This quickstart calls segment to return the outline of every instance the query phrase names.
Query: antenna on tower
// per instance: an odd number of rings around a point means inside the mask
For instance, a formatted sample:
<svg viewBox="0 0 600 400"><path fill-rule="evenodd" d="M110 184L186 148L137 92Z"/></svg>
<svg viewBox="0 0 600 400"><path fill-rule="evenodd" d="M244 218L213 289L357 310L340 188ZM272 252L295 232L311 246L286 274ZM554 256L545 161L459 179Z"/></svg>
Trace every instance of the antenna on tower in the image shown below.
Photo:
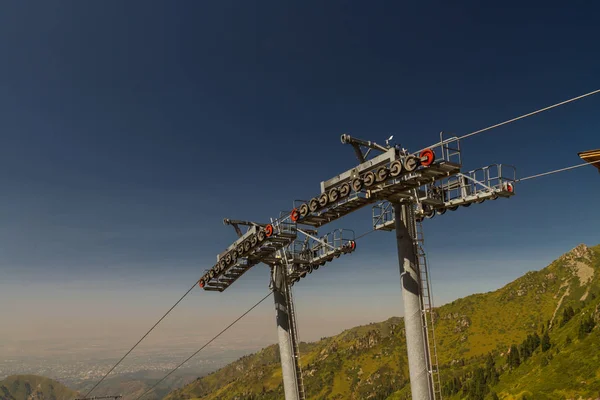
<svg viewBox="0 0 600 400"><path fill-rule="evenodd" d="M393 139L394 136L392 134L385 142L387 147L389 148L390 146L389 142Z"/></svg>

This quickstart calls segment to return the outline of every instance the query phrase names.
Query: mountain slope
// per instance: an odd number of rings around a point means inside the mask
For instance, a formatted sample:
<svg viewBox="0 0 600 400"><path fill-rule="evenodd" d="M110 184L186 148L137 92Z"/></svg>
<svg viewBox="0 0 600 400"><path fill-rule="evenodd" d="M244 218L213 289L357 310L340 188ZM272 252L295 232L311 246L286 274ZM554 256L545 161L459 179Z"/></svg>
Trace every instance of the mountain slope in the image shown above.
<svg viewBox="0 0 600 400"><path fill-rule="evenodd" d="M593 328L580 337L578 330L590 317L597 318L600 298L600 245L592 249L581 244L540 271L531 272L494 292L472 295L436 309L436 336L446 398L483 399L493 391L507 398L514 395L535 393L537 398L567 398L578 393L591 394L600 378L600 361L588 352L598 344L598 328ZM408 373L403 318L392 318L384 322L354 328L315 343L301 345L301 360L307 397L311 399L403 399L409 396ZM165 399L174 400L195 398L212 399L282 399L283 393L277 345L237 361L168 395ZM544 332L548 333L551 345L539 343ZM523 362L517 365L514 356L521 351ZM553 375L552 370L563 377L546 383Z"/></svg>
<svg viewBox="0 0 600 400"><path fill-rule="evenodd" d="M505 349L512 343L519 343L531 332L537 330L544 324L555 322L554 314L569 304L574 304L587 297L589 293L600 289L600 260L598 256L600 246L591 249L581 244L541 270L528 273L495 292L473 295L457 300L438 309L439 320L436 324L436 335L441 352L441 364L456 359L481 355L496 349Z"/></svg>
<svg viewBox="0 0 600 400"><path fill-rule="evenodd" d="M0 400L72 400L78 396L78 393L70 389L58 382L48 378L32 375L14 375L8 377L0 382Z"/></svg>
<svg viewBox="0 0 600 400"><path fill-rule="evenodd" d="M502 396L511 399L523 394L536 399L575 399L581 396L585 398L600 398L600 330L596 328L586 335L578 335L578 328L585 319L592 315L597 326L600 322L600 304L597 298L585 307L571 320L562 328L550 333L551 341L551 348L545 352L539 351L513 371L502 375L499 384L493 388Z"/></svg>

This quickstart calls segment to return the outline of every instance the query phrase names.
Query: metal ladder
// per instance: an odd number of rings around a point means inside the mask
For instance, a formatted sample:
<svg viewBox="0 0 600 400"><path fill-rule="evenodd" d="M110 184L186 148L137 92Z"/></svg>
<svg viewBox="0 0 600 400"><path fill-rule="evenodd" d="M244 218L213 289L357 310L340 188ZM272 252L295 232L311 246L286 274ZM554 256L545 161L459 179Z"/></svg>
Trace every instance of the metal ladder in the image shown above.
<svg viewBox="0 0 600 400"><path fill-rule="evenodd" d="M302 370L300 364L299 340L298 338L296 318L295 310L291 286L288 284L286 275L286 300L288 305L289 313L290 337L293 344L293 354L298 385L298 394L299 400L305 400L306 398L304 387Z"/></svg>
<svg viewBox="0 0 600 400"><path fill-rule="evenodd" d="M425 345L427 348L427 363L433 399L442 399L441 384L434 328L434 309L426 256L424 249L424 240L422 223L416 220L414 228L415 231L413 236L415 244L415 249L417 256L419 276L420 276L421 302Z"/></svg>

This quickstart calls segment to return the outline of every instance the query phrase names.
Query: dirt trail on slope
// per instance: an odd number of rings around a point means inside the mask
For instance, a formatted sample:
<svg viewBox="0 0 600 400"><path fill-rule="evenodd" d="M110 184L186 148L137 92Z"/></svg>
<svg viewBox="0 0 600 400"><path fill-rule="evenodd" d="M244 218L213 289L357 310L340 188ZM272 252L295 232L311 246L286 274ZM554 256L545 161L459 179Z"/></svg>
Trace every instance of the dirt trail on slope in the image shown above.
<svg viewBox="0 0 600 400"><path fill-rule="evenodd" d="M570 293L570 287L567 287L566 291L560 299L555 309L551 320L549 326L549 328L551 328L557 312L560 307L562 303L564 298ZM562 285L561 288L565 286L563 285ZM566 283L565 283L565 284L569 285Z"/></svg>

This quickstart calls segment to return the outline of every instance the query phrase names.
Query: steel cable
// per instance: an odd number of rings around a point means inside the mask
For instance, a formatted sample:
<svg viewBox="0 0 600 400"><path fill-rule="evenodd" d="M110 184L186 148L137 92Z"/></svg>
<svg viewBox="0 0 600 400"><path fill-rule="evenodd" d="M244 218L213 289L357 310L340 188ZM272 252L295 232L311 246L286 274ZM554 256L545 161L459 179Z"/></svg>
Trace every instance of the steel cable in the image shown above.
<svg viewBox="0 0 600 400"><path fill-rule="evenodd" d="M173 369L166 375L157 382L154 385L141 395L134 400L140 399L151 391L156 387L169 376L187 362L220 336L224 333L236 323L260 304L270 296L274 291L270 291L267 295L260 300L254 305L235 320L220 332L211 339L195 352L185 360Z"/></svg>
<svg viewBox="0 0 600 400"><path fill-rule="evenodd" d="M92 391L101 383L105 380L105 379L125 358L146 338L156 327L185 297L196 287L197 280L192 287L162 316L146 333L110 370L88 391L84 397L87 398Z"/></svg>

